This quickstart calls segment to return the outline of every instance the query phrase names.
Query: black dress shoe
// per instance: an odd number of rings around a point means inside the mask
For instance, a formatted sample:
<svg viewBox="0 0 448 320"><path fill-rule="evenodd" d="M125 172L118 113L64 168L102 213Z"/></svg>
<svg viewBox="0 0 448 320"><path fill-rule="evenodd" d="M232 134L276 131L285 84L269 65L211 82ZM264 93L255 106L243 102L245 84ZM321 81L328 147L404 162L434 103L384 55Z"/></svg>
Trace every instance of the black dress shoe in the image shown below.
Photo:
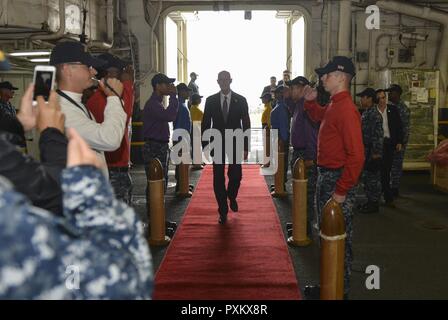
<svg viewBox="0 0 448 320"><path fill-rule="evenodd" d="M306 286L304 290L305 299L308 300L320 300L320 287L319 285L316 285L312 286Z"/></svg>
<svg viewBox="0 0 448 320"><path fill-rule="evenodd" d="M391 188L391 192L393 197L395 198L399 197L399 190L396 188Z"/></svg>
<svg viewBox="0 0 448 320"><path fill-rule="evenodd" d="M168 227L167 229L166 227L165 235L171 238L173 238L174 234L175 234L175 230L172 228Z"/></svg>
<svg viewBox="0 0 448 320"><path fill-rule="evenodd" d="M379 211L379 204L377 203L372 202L368 202L367 204L358 210L359 212L360 213L365 214L378 213Z"/></svg>
<svg viewBox="0 0 448 320"><path fill-rule="evenodd" d="M234 212L238 212L238 204L236 200L237 199L230 199L230 209Z"/></svg>
<svg viewBox="0 0 448 320"><path fill-rule="evenodd" d="M220 223L218 224L225 224L227 220L227 215L220 215L219 218L218 222Z"/></svg>
<svg viewBox="0 0 448 320"><path fill-rule="evenodd" d="M177 229L177 223L172 221L165 221L165 224L166 228L172 228L174 231L174 233Z"/></svg>

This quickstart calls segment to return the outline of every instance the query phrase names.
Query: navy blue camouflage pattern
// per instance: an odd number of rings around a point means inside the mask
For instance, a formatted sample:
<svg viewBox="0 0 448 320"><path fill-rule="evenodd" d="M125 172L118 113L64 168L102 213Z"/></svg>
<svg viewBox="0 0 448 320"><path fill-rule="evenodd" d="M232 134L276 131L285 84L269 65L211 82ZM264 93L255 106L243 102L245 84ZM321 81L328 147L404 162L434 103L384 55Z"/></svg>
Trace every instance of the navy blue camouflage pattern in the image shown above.
<svg viewBox="0 0 448 320"><path fill-rule="evenodd" d="M364 111L361 118L362 122L362 127L363 141L365 149L365 163L362 175L362 181L364 185L366 195L369 203L378 203L380 199L381 195L381 159L383 152L383 144L384 138L382 118L376 106L374 106ZM375 155L380 157L375 160L373 157Z"/></svg>
<svg viewBox="0 0 448 320"><path fill-rule="evenodd" d="M0 299L150 299L153 287L152 259L147 242L143 235L143 226L133 209L114 198L111 187L100 170L90 166L83 166L64 169L62 176L64 217L57 217L49 212L32 206L25 196L14 191L7 180L0 177Z"/></svg>
<svg viewBox="0 0 448 320"><path fill-rule="evenodd" d="M391 173L391 188L397 190L399 189L400 182L402 174L403 164L404 159L407 145L409 140L410 130L410 114L411 114L410 110L404 102L400 101L397 105L400 114L400 118L402 123L403 136L403 140L402 151L394 153L392 166Z"/></svg>
<svg viewBox="0 0 448 320"><path fill-rule="evenodd" d="M355 197L355 188L353 188L348 191L345 202L341 205L344 216L347 236L345 240L344 277L344 294L348 294L350 290L350 284L351 268L353 257L352 249L353 229L353 208L356 200ZM322 219L323 209L328 200L331 198L336 188L336 183L342 174L343 169L326 169L318 166L318 173L315 203L317 209L318 227L319 231Z"/></svg>
<svg viewBox="0 0 448 320"><path fill-rule="evenodd" d="M116 198L124 202L129 205L133 204L132 203L132 195L133 185L131 176L129 172L119 172L109 169L109 178Z"/></svg>

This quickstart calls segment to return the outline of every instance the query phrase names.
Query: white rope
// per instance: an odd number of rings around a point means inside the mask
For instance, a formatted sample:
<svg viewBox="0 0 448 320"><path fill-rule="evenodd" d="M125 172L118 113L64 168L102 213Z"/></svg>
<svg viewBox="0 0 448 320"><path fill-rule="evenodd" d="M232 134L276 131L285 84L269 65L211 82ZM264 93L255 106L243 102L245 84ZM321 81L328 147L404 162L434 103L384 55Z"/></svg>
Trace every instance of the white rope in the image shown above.
<svg viewBox="0 0 448 320"><path fill-rule="evenodd" d="M319 234L322 239L329 241L335 241L342 240L346 238L346 233L345 233L341 235L332 236L328 236L324 235L320 230Z"/></svg>
<svg viewBox="0 0 448 320"><path fill-rule="evenodd" d="M294 179L291 181L296 182L306 182L309 180L307 179Z"/></svg>

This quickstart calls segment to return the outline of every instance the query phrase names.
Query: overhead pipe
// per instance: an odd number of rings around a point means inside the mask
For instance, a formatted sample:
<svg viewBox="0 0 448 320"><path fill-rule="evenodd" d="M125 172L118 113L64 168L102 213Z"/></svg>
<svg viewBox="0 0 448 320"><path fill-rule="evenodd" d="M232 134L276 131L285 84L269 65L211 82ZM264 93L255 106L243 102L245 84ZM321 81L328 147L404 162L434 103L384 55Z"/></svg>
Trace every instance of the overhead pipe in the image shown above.
<svg viewBox="0 0 448 320"><path fill-rule="evenodd" d="M440 107L445 107L448 72L448 59L446 58L448 55L448 13L427 7L418 6L396 1L386 1L382 0L375 3L379 8L399 13L418 18L435 22L441 24L443 27L442 39L440 49L438 50L437 65L440 70L440 77L441 81L440 92Z"/></svg>
<svg viewBox="0 0 448 320"><path fill-rule="evenodd" d="M58 31L52 34L48 35L34 35L30 36L30 41L37 40L57 40L63 38L66 30L65 8L65 0L59 0L59 27Z"/></svg>
<svg viewBox="0 0 448 320"><path fill-rule="evenodd" d="M151 27L150 38L150 44L152 48L153 46L154 38L158 39L156 38L158 37L154 37L155 33L155 29L158 23L162 10L162 0L159 0L156 15L154 20L152 24L148 21L147 21L149 26ZM148 72L148 74L156 70L155 66L155 62L156 60L154 54L155 56L155 50L151 50L150 59L150 69Z"/></svg>
<svg viewBox="0 0 448 320"><path fill-rule="evenodd" d="M113 2L110 4L106 5L107 15L106 14L107 34L107 42L98 40L92 40L88 41L87 46L89 48L96 48L101 49L108 50L112 48L114 43L114 9Z"/></svg>
<svg viewBox="0 0 448 320"><path fill-rule="evenodd" d="M339 3L340 8L339 13L339 21L338 44L338 55L350 57L351 55L350 45L351 25L352 14L351 9L352 5L350 0L341 0Z"/></svg>
<svg viewBox="0 0 448 320"><path fill-rule="evenodd" d="M321 65L325 65L331 58L330 56L331 38L331 33L332 25L331 27L332 21L332 16L331 3L329 2L328 1L326 5L327 7L327 21L326 40L326 58L323 64Z"/></svg>

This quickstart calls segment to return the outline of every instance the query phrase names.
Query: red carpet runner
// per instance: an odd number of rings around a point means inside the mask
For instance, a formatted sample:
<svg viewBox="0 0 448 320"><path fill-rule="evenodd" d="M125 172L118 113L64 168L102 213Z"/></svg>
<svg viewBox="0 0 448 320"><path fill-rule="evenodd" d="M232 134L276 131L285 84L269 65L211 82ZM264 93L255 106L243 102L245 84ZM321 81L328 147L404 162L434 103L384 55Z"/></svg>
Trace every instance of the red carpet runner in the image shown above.
<svg viewBox="0 0 448 320"><path fill-rule="evenodd" d="M270 300L278 299L291 300L301 298L292 263L275 208L263 176L259 174L259 166L247 165L243 167L243 178L238 197L239 213L234 213L229 210L227 225L219 225L217 207L213 191L213 177L211 165L205 168L183 219L156 275L155 284L154 299L167 300L176 299L209 300L259 299Z"/></svg>

